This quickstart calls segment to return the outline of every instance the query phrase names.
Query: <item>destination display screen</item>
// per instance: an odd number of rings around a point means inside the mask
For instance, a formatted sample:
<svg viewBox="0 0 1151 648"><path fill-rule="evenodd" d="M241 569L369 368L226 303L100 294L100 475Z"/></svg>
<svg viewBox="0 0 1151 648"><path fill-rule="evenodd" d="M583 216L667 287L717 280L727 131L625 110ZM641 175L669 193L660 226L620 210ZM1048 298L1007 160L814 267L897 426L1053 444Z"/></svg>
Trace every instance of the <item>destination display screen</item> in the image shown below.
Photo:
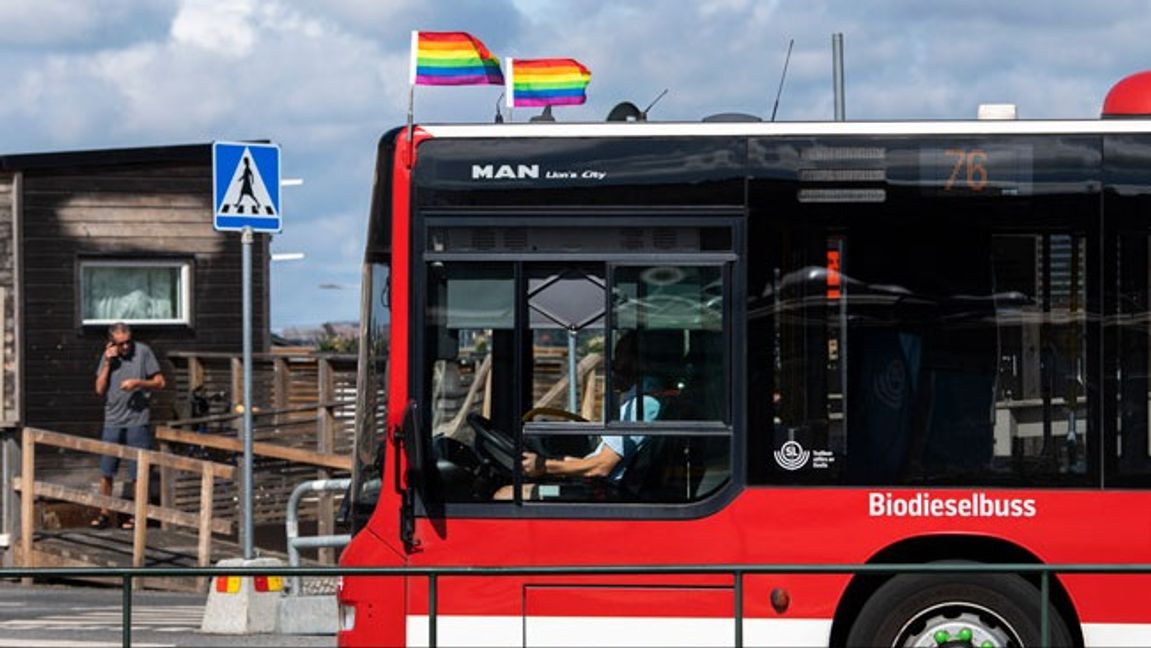
<svg viewBox="0 0 1151 648"><path fill-rule="evenodd" d="M1006 145L987 142L968 142L951 145L933 146L919 149L919 185L923 194L934 196L1019 196L1031 194L1033 177L1033 151L1029 145L1012 144Z"/></svg>

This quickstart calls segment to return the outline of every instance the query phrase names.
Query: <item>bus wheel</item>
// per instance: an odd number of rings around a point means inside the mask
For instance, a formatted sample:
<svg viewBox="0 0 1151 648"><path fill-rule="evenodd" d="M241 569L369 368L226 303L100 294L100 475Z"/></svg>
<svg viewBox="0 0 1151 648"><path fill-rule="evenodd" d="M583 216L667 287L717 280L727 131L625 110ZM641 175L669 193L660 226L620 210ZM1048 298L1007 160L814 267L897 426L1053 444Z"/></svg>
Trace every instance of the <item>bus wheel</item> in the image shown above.
<svg viewBox="0 0 1151 648"><path fill-rule="evenodd" d="M951 575L899 575L886 582L868 599L850 630L847 646L937 647L1016 648L1041 645L1039 590L1018 575L980 574L955 574ZM1070 646L1071 640L1066 625L1049 603L1049 646Z"/></svg>

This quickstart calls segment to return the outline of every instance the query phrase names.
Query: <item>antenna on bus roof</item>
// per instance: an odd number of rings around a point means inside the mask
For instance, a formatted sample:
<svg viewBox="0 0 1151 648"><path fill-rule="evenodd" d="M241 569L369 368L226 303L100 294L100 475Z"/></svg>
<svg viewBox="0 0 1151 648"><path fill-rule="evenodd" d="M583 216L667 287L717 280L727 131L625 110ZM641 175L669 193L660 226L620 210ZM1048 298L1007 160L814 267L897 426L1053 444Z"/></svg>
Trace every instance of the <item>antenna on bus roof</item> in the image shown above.
<svg viewBox="0 0 1151 648"><path fill-rule="evenodd" d="M494 123L504 123L504 118L501 112L501 103L506 93L501 93L495 105L495 110Z"/></svg>
<svg viewBox="0 0 1151 648"><path fill-rule="evenodd" d="M644 121L645 120L646 122L647 116L650 111L669 91L666 87L641 113Z"/></svg>
<svg viewBox="0 0 1151 648"><path fill-rule="evenodd" d="M774 122L776 117L781 95L789 64L791 54L794 43L794 39L789 39L789 43L781 76L771 115L770 121Z"/></svg>
<svg viewBox="0 0 1151 648"><path fill-rule="evenodd" d="M610 122L620 121L624 122L633 121L643 122L647 120L648 113L659 100L668 93L669 89L664 89L644 110L640 110L635 104L629 101L620 102L610 111L606 119Z"/></svg>

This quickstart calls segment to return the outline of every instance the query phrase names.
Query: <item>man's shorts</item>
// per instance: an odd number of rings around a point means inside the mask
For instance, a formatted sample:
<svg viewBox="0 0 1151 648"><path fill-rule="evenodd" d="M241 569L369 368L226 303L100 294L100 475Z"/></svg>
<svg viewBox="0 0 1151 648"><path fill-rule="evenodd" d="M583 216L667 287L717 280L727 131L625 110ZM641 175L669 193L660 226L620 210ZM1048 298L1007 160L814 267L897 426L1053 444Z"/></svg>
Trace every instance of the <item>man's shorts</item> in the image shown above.
<svg viewBox="0 0 1151 648"><path fill-rule="evenodd" d="M107 426L103 428L101 440L106 442L119 444L138 449L152 450L153 440L152 430L150 424L140 426ZM102 475L106 478L113 479L116 475L121 460L117 457L105 455L101 457L100 466ZM136 462L132 460L125 460L128 481L136 480Z"/></svg>

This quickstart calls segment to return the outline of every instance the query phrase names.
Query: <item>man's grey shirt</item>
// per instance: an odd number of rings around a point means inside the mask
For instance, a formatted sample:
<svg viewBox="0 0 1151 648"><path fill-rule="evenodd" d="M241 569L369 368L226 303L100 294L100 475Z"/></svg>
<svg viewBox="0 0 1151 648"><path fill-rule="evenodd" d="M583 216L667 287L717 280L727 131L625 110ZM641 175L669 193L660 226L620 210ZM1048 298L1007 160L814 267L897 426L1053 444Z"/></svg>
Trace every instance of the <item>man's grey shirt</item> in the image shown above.
<svg viewBox="0 0 1151 648"><path fill-rule="evenodd" d="M147 379L160 372L159 364L152 350L145 344L133 341L131 354L126 357L119 356L113 359L106 394L104 422L105 427L127 427L147 425L150 421L150 392L143 389L128 391L121 390L121 383L128 378ZM103 368L106 359L102 354L97 370L97 376Z"/></svg>

